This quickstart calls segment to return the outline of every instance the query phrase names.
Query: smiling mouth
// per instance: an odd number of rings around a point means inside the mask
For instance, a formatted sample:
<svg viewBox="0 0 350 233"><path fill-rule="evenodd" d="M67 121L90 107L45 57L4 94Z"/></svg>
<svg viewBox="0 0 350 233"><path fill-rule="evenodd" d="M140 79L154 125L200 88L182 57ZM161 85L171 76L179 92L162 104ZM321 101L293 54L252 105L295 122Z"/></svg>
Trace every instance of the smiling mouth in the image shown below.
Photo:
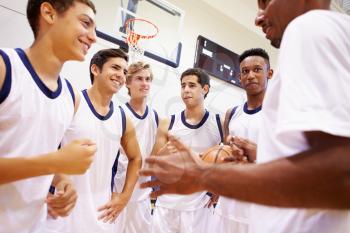
<svg viewBox="0 0 350 233"><path fill-rule="evenodd" d="M113 84L118 85L116 86L121 86L121 83L117 80L112 80Z"/></svg>
<svg viewBox="0 0 350 233"><path fill-rule="evenodd" d="M79 41L83 46L84 51L86 54L91 46L90 45L90 44L87 43L83 41L79 40Z"/></svg>

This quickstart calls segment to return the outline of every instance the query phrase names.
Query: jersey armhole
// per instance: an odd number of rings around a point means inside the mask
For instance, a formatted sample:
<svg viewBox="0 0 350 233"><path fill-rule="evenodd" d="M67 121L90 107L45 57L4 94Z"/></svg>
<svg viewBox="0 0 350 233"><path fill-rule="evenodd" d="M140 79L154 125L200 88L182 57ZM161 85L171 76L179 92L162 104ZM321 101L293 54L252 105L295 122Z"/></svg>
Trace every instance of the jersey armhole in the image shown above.
<svg viewBox="0 0 350 233"><path fill-rule="evenodd" d="M0 104L3 103L8 96L10 92L11 88L12 80L12 73L11 64L10 60L8 56L4 51L0 50L0 56L2 56L5 66L6 69L5 72L4 82L2 88L0 88Z"/></svg>
<svg viewBox="0 0 350 233"><path fill-rule="evenodd" d="M222 125L221 124L220 115L218 114L216 114L216 120L218 128L220 134L221 142L222 143L224 142L223 133Z"/></svg>
<svg viewBox="0 0 350 233"><path fill-rule="evenodd" d="M159 127L159 121L158 112L157 114L156 110L153 109L154 114L155 116L155 120L157 128Z"/></svg>
<svg viewBox="0 0 350 233"><path fill-rule="evenodd" d="M120 150L118 150L118 152L112 167L112 171L111 184L111 191L113 194L114 190L114 183L115 185L114 179L118 169L118 165L120 154Z"/></svg>
<svg viewBox="0 0 350 233"><path fill-rule="evenodd" d="M124 111L122 107L120 105L119 108L121 113L122 121L122 135L124 135L126 128L126 116Z"/></svg>
<svg viewBox="0 0 350 233"><path fill-rule="evenodd" d="M228 126L230 122L238 107L239 106L235 106L232 110L229 116L228 123L227 122Z"/></svg>
<svg viewBox="0 0 350 233"><path fill-rule="evenodd" d="M67 86L72 97L73 102L73 106L75 106L75 95L71 84L66 78L65 80L67 84Z"/></svg>
<svg viewBox="0 0 350 233"><path fill-rule="evenodd" d="M168 130L171 130L173 126L175 119L175 115L171 115L171 120L169 125Z"/></svg>

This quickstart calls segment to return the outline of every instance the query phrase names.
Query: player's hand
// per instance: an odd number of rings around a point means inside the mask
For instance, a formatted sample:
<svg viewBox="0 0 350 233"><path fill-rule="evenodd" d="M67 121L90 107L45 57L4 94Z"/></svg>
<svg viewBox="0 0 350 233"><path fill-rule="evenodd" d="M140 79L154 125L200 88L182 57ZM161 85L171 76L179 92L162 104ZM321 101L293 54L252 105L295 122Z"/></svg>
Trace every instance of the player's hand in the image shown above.
<svg viewBox="0 0 350 233"><path fill-rule="evenodd" d="M209 201L208 202L205 206L205 208L209 208L215 204L217 204L219 197L219 195L212 193L212 194Z"/></svg>
<svg viewBox="0 0 350 233"><path fill-rule="evenodd" d="M246 156L248 160L250 162L255 162L256 158L257 148L257 144L247 139L241 137L228 135L230 136L227 137L227 142L232 146L230 147L234 146L242 150L243 150L245 158Z"/></svg>
<svg viewBox="0 0 350 233"><path fill-rule="evenodd" d="M157 153L157 155L167 155L174 154L179 152L177 148L175 146L171 141L168 141Z"/></svg>
<svg viewBox="0 0 350 233"><path fill-rule="evenodd" d="M129 200L129 197L127 197L121 193L119 193L113 192L112 195L111 200L107 203L98 209L98 211L102 213L101 214L98 218L98 220L100 220L104 222L113 223L127 204Z"/></svg>
<svg viewBox="0 0 350 233"><path fill-rule="evenodd" d="M181 143L178 139L173 136L169 135L169 142L176 147L178 152L170 155L156 156L151 156L145 160L149 167L142 169L139 173L140 176L154 176L156 179L141 184L141 188L156 187L158 188L152 192L151 197L155 198L161 195L169 193L188 194L204 190L200 177L203 171L208 165L200 159L198 155L193 153L190 149Z"/></svg>
<svg viewBox="0 0 350 233"><path fill-rule="evenodd" d="M89 167L93 160L94 155L96 151L96 144L91 141L87 139L80 140L75 140L64 146L56 152L54 156L52 156L55 161L54 165L56 169L55 173L74 174L81 174L85 172Z"/></svg>
<svg viewBox="0 0 350 233"><path fill-rule="evenodd" d="M75 189L70 179L66 178L61 180L55 185L56 191L54 195L50 193L48 195L46 200L48 208L48 214L55 219L58 217L65 217L69 215L73 209L76 203L77 199L77 194Z"/></svg>

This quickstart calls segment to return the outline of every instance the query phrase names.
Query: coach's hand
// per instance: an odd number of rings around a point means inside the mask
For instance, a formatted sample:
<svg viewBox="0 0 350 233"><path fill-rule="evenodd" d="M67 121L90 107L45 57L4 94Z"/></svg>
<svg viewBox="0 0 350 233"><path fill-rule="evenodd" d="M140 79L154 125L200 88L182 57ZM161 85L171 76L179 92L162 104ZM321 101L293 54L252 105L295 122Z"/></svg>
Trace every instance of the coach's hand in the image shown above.
<svg viewBox="0 0 350 233"><path fill-rule="evenodd" d="M75 140L64 146L55 153L52 157L55 161L54 165L55 169L54 173L77 174L81 174L85 172L90 166L93 160L94 155L96 151L96 145L92 141L87 139L81 140Z"/></svg>
<svg viewBox="0 0 350 233"><path fill-rule="evenodd" d="M101 220L106 223L106 222L113 223L127 204L130 198L130 196L124 195L120 193L113 192L112 195L111 200L106 204L98 209L98 211L102 212L98 219L99 220Z"/></svg>
<svg viewBox="0 0 350 233"><path fill-rule="evenodd" d="M65 217L69 215L73 209L76 203L77 199L77 194L75 189L70 179L66 176L62 177L62 179L55 185L56 191L54 195L50 193L48 195L46 200L48 207L48 214L55 219L58 217Z"/></svg>
<svg viewBox="0 0 350 233"><path fill-rule="evenodd" d="M161 195L169 193L188 194L204 190L200 177L206 166L210 166L201 160L198 155L193 153L190 149L181 143L178 139L173 136L169 135L169 142L173 144L179 152L170 155L156 156L151 156L145 160L149 166L143 169L138 173L142 176L153 176L157 179L140 184L142 188L153 187L157 187L156 191L152 192L151 197L155 198Z"/></svg>

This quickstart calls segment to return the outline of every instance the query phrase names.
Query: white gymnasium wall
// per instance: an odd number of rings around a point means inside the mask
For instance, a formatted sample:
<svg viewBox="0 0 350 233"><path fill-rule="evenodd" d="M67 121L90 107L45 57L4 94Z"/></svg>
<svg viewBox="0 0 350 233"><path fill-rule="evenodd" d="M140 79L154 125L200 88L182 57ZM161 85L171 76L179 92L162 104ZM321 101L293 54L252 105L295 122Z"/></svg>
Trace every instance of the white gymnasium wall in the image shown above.
<svg viewBox="0 0 350 233"><path fill-rule="evenodd" d="M185 11L185 15L182 40L183 48L179 67L175 69L164 65L146 58L145 60L151 63L155 77L149 99L149 104L158 111L161 116L165 117L184 108L180 96L180 85L179 76L184 70L193 66L196 42L198 35L202 35L239 54L246 49L254 47L261 47L267 50L271 57L272 66L275 64L277 53L262 36L247 28L204 3L199 4L199 0L167 0ZM27 0L0 0L0 37L0 47L27 47L33 39L33 37L25 16L25 9ZM244 102L246 97L243 90L220 80L212 78L210 92L205 102L207 109L214 112L223 113L230 107ZM89 69L88 65L93 54L100 49L116 46L108 42L99 39L97 43L91 48L84 62L67 62L64 67L62 72L62 76L70 80L78 90L90 87ZM128 100L126 87L114 97L115 102L122 103ZM254 19L252 17L252 28Z"/></svg>

